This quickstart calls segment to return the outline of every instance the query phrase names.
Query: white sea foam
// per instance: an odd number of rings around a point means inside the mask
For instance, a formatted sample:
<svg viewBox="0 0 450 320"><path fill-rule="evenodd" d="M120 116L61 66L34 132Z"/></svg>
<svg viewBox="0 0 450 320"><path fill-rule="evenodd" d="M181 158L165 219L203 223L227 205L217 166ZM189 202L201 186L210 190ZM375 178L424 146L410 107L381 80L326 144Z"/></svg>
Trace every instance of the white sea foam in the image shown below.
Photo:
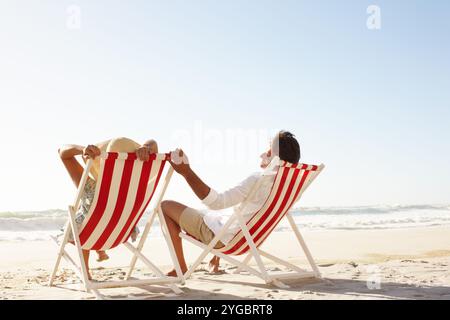
<svg viewBox="0 0 450 320"><path fill-rule="evenodd" d="M315 230L324 230L328 229L337 230L377 229L423 227L428 226L450 225L450 205L442 205L386 206L344 207L313 207L294 209L292 213L297 224L303 228ZM0 241L47 240L50 235L58 234L67 221L67 212L62 210L49 210L33 212L6 212L0 213ZM162 236L157 220L150 234L152 236ZM277 230L282 231L289 227L285 221L278 226ZM148 213L146 213L139 224L142 231Z"/></svg>

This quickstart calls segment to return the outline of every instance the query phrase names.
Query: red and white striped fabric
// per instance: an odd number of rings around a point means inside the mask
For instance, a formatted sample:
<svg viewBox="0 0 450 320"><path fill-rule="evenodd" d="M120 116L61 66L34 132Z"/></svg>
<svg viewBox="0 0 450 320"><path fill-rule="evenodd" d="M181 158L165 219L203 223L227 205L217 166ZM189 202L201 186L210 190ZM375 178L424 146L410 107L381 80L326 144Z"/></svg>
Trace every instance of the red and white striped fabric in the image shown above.
<svg viewBox="0 0 450 320"><path fill-rule="evenodd" d="M81 247L87 250L105 250L113 248L127 241L153 196L158 184L166 162L169 158L169 154L157 154L151 155L148 161L138 161L135 153L104 153L101 157L100 170L96 184L94 199L87 215L79 231Z"/></svg>
<svg viewBox="0 0 450 320"><path fill-rule="evenodd" d="M293 164L282 161L277 173L270 193L265 203L260 210L256 212L252 218L247 222L247 226L252 237L257 247L261 245L281 220L291 208L296 201L298 201L304 191L309 185L312 180L319 172L319 166L302 164ZM248 252L249 248L243 233L241 229L227 245L218 251L230 255L240 255Z"/></svg>

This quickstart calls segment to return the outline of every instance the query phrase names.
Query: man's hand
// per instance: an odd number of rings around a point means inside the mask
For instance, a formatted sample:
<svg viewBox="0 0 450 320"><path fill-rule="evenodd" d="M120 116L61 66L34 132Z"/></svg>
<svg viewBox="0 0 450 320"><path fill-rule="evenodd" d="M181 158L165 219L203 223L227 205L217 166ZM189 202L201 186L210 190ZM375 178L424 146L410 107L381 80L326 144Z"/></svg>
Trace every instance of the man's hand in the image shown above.
<svg viewBox="0 0 450 320"><path fill-rule="evenodd" d="M200 200L202 200L208 195L210 191L210 187L203 182L190 167L188 158L181 149L177 149L171 153L171 159L169 161L175 171L184 177L187 182L191 188Z"/></svg>
<svg viewBox="0 0 450 320"><path fill-rule="evenodd" d="M101 151L97 146L93 145L88 145L87 147L83 149L83 156L91 159L95 159L96 157L101 155Z"/></svg>
<svg viewBox="0 0 450 320"><path fill-rule="evenodd" d="M171 152L171 160L169 160L170 163L175 171L184 177L186 177L191 171L191 170L188 159L186 155L181 149L176 149L175 151Z"/></svg>

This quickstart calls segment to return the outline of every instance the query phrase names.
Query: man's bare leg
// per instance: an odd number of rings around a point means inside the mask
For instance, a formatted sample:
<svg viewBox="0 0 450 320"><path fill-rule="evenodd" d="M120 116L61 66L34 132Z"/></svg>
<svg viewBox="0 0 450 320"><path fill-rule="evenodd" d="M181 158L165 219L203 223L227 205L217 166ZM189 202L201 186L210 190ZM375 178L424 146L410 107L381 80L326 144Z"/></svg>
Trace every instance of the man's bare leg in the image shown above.
<svg viewBox="0 0 450 320"><path fill-rule="evenodd" d="M181 233L180 222L180 217L182 213L187 207L184 205L174 201L163 201L161 204L161 208L167 223L168 228L174 247L177 258L180 265L181 270L183 274L187 272L188 268L185 260L183 251L182 240L179 236L180 231ZM177 276L175 269L166 274L169 276Z"/></svg>

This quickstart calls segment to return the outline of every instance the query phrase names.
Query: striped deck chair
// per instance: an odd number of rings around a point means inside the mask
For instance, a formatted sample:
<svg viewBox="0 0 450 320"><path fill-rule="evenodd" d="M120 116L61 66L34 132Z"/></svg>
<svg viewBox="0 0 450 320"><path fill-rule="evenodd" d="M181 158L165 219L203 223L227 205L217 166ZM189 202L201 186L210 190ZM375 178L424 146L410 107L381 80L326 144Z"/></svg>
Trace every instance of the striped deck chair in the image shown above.
<svg viewBox="0 0 450 320"><path fill-rule="evenodd" d="M303 193L322 170L324 165L291 164L275 158L263 174L270 174L275 166L279 167L277 171L271 191L263 206L253 216L247 223L240 212L235 212L220 231L207 246L185 233L179 233L181 237L204 249L202 253L185 275L185 279L189 278L208 253L212 253L238 267L235 273L240 273L243 269L269 283L281 288L289 288L282 280L314 277L321 278L320 272L292 216L289 211L295 203L299 200ZM310 264L312 271L307 271L264 251L260 247L278 224L286 216L293 231ZM218 249L213 248L232 224L238 222L240 230L225 247ZM291 272L285 273L271 274L267 272L261 257L264 257L288 268ZM252 257L256 262L258 268L253 268L248 265ZM258 182L248 196L249 199L259 188ZM242 262L232 256L238 256L247 254Z"/></svg>
<svg viewBox="0 0 450 320"><path fill-rule="evenodd" d="M80 182L74 205L69 206L69 222L65 231L63 240L59 246L59 250L55 266L48 285L52 286L62 257L67 260L81 280L87 293L92 291L99 299L105 298L98 289L133 286L154 285L167 285L174 293L179 294L183 292L174 284L178 282L184 282L164 217L160 209L160 203L173 173L174 168L170 167L166 175L164 183L148 220L137 248L128 242L131 234L152 199L159 182L163 174L164 167L171 154L157 154L151 155L149 161L139 161L135 153L101 153L100 168L92 204L88 213L80 228L76 227L75 216L80 204L81 198L93 161L88 160ZM94 282L89 280L83 258L82 249L89 250L108 250L116 247L122 244L133 253L132 263L133 267L138 258L153 271L156 276L150 279L138 280L128 280L130 273L125 281ZM178 277L168 277L146 257L141 252L142 248L156 216L158 216ZM75 244L79 257L79 265L70 257L65 248L69 241L70 229L73 233Z"/></svg>

